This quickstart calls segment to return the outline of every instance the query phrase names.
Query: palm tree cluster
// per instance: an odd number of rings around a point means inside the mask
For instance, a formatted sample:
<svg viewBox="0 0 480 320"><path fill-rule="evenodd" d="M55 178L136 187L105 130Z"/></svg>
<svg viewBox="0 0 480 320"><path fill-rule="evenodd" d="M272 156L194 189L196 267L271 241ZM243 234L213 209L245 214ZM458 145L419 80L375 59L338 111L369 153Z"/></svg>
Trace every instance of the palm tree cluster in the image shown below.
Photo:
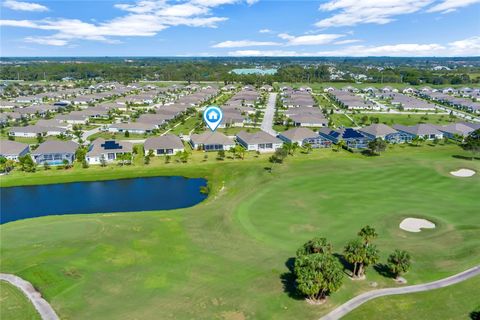
<svg viewBox="0 0 480 320"><path fill-rule="evenodd" d="M306 243L300 248L297 251L294 268L294 272L296 279L297 289L311 301L318 302L326 299L328 295L336 291L341 287L343 279L342 267L339 261L332 253L332 245L324 238L314 238Z"/></svg>

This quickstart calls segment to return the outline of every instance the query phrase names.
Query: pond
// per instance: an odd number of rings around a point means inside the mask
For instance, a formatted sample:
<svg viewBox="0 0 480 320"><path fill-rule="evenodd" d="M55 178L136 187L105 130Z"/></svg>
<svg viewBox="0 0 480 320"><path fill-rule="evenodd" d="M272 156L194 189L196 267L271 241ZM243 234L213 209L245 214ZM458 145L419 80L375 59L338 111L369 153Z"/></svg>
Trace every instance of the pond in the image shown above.
<svg viewBox="0 0 480 320"><path fill-rule="evenodd" d="M188 178L176 176L170 177L152 177L101 181L68 183L32 186L27 186L0 188L0 224L22 219L52 215L121 212L163 210L183 208L192 206L204 200L208 196L200 192L201 187L207 185L207 180L199 178Z"/></svg>

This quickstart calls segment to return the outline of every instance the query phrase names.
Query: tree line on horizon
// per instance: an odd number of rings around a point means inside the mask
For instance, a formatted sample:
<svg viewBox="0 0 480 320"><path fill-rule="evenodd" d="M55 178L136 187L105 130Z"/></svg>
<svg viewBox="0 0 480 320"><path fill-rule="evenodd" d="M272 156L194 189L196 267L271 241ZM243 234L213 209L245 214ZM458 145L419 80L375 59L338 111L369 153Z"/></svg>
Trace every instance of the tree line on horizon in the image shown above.
<svg viewBox="0 0 480 320"><path fill-rule="evenodd" d="M212 59L198 61L182 60L130 63L115 60L106 62L101 61L73 62L50 62L46 63L32 62L21 64L4 64L0 70L0 79L7 80L16 80L37 81L41 80L56 81L66 78L71 78L75 80L94 80L117 81L125 83L142 80L163 81L184 81L188 82L209 81L215 81L227 83L237 82L258 85L276 82L294 82L315 83L331 81L331 65L321 64L313 64L305 65L296 63L280 64L277 69L277 73L273 75L255 75L251 74L239 75L231 73L232 69L246 67L255 67L256 64L246 65L239 65L235 63L220 62ZM380 83L403 83L408 85L431 84L435 85L452 84L471 84L480 82L480 76L472 76L468 74L480 74L480 68L461 68L457 70L441 71L434 71L429 68L408 66L386 67L382 69L366 67L347 62L342 62L336 68L344 73L342 82L356 82L352 74L362 74L369 78L363 82Z"/></svg>

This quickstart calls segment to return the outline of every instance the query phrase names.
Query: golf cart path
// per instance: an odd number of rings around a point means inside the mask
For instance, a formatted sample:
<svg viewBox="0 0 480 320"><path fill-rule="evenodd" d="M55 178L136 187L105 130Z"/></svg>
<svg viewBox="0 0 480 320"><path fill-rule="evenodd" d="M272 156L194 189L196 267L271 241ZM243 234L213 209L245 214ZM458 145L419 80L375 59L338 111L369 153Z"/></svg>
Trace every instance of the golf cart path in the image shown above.
<svg viewBox="0 0 480 320"><path fill-rule="evenodd" d="M35 289L31 283L17 276L10 274L0 273L0 281L5 281L12 285L21 290L33 305L43 320L59 320L59 318L52 307L46 300L42 298L40 293Z"/></svg>
<svg viewBox="0 0 480 320"><path fill-rule="evenodd" d="M394 295L427 291L437 289L456 284L474 277L480 275L480 264L474 267L462 272L449 277L432 282L404 287L391 288L387 288L370 291L359 295L341 305L320 319L321 320L334 320L339 319L364 303L370 300L383 296Z"/></svg>

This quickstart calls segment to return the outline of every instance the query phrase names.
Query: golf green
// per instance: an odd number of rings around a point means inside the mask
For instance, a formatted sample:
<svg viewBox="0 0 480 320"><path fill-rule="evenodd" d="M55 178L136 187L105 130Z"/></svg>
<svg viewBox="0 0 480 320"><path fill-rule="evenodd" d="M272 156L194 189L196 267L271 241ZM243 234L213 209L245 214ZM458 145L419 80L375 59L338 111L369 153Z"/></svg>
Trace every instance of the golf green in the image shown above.
<svg viewBox="0 0 480 320"><path fill-rule="evenodd" d="M367 223L374 226L380 235L376 241L381 252L381 263L396 248L407 250L413 256L412 269L404 276L410 284L425 282L445 277L476 265L480 256L479 175L468 178L453 177L448 172L461 168L470 168L480 172L480 162L457 157L469 155L456 146L426 146L419 147L393 147L377 158L329 150L318 150L309 155L297 153L283 164L274 166L272 174L264 169L269 163L265 158L220 162L196 160L188 164L142 166L118 169L118 176L182 174L186 176L203 176L208 179L212 192L206 201L194 207L172 211L63 216L53 216L13 222L1 226L1 271L16 274L33 283L64 319L290 319L316 319L334 307L364 291L376 288L397 286L393 280L369 267L366 281L352 281L345 277L342 289L332 295L324 305L317 306L309 305L293 291L293 280L288 267L296 249L308 239L317 236L326 236L333 244L335 252L341 253L345 242L355 237L358 230ZM48 182L75 180L95 180L102 168L75 169L68 173L48 173ZM436 223L436 229L413 233L400 230L398 225L405 217L423 217ZM109 178L116 178L116 171L109 168ZM19 174L19 184L27 180L26 176ZM16 180L13 174L7 184L14 185Z"/></svg>

